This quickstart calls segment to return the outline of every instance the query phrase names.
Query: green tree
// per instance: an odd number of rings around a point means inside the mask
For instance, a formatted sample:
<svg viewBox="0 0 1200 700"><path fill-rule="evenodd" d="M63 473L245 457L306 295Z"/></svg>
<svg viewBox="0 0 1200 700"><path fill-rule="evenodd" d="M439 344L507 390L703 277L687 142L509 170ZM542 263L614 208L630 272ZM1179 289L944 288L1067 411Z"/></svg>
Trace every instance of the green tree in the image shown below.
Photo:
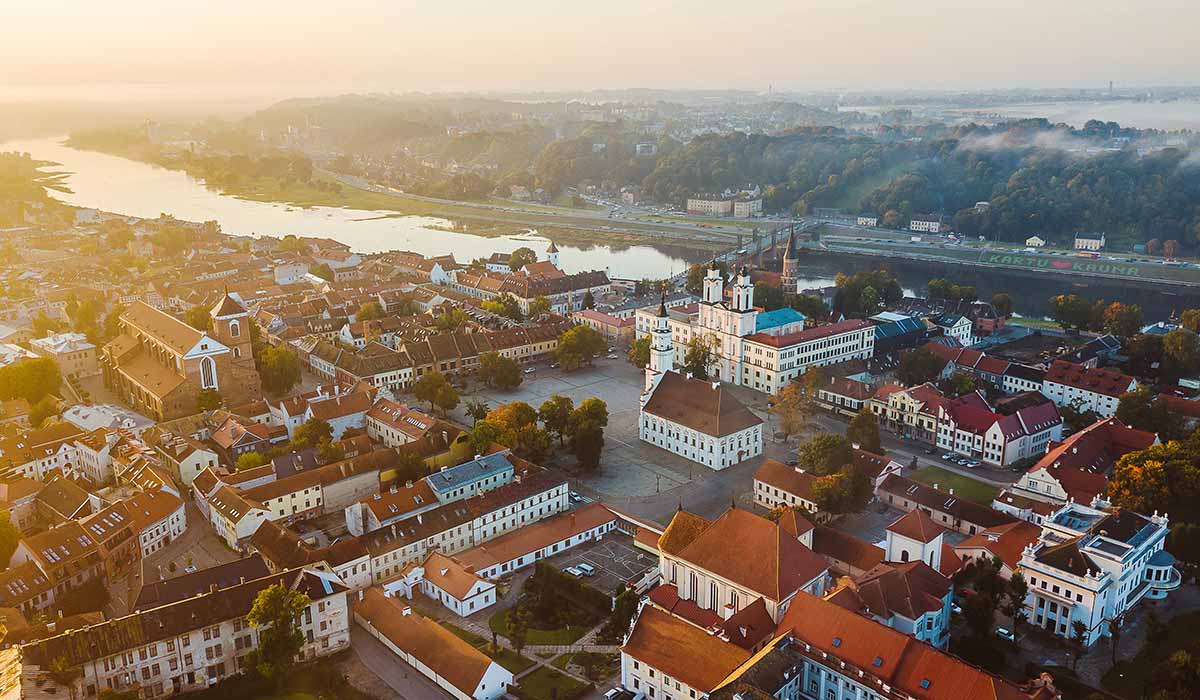
<svg viewBox="0 0 1200 700"><path fill-rule="evenodd" d="M496 352L487 352L480 355L477 377L489 386L495 386L503 390L512 390L518 387L523 381L523 374L518 363L511 358L505 357Z"/></svg>
<svg viewBox="0 0 1200 700"><path fill-rule="evenodd" d="M1179 374L1191 373L1200 367L1200 337L1194 332L1181 328L1170 331L1163 338L1163 352L1166 359L1170 360L1173 366Z"/></svg>
<svg viewBox="0 0 1200 700"><path fill-rule="evenodd" d="M259 643L251 655L251 665L264 677L282 685L296 664L296 659L304 643L304 636L299 625L300 616L312 602L308 595L277 583L266 588L258 593L246 618L248 623L258 630Z"/></svg>
<svg viewBox="0 0 1200 700"><path fill-rule="evenodd" d="M518 655L521 654L527 642L527 636L531 614L523 604L519 603L506 614L506 634Z"/></svg>
<svg viewBox="0 0 1200 700"><path fill-rule="evenodd" d="M800 432L808 421L816 413L816 407L812 395L804 392L801 383L791 382L784 387L774 398L771 405L770 413L777 416L779 423L779 431L790 437Z"/></svg>
<svg viewBox="0 0 1200 700"><path fill-rule="evenodd" d="M36 428L40 428L48 418L59 415L58 401L50 396L46 396L31 406L28 418L31 425Z"/></svg>
<svg viewBox="0 0 1200 700"><path fill-rule="evenodd" d="M627 354L628 361L640 369L644 369L648 366L650 355L651 339L649 335L645 335L634 340L631 344Z"/></svg>
<svg viewBox="0 0 1200 700"><path fill-rule="evenodd" d="M865 507L871 496L871 486L869 478L850 465L846 465L835 473L818 476L813 483L812 495L819 511L834 514L857 513Z"/></svg>
<svg viewBox="0 0 1200 700"><path fill-rule="evenodd" d="M590 289L585 292L584 297L582 301L582 305L584 309L595 309L595 300L593 295Z"/></svg>
<svg viewBox="0 0 1200 700"><path fill-rule="evenodd" d="M1012 297L1008 294L1003 292L996 292L991 299L991 303L993 308L1000 317L1008 317L1012 315L1014 310L1014 305Z"/></svg>
<svg viewBox="0 0 1200 700"><path fill-rule="evenodd" d="M62 381L62 377L57 363L51 358L28 358L0 368L0 400L7 400L22 398L32 404L39 402L45 397L58 394Z"/></svg>
<svg viewBox="0 0 1200 700"><path fill-rule="evenodd" d="M1183 311L1180 316L1180 325L1184 328L1194 333L1200 333L1200 307L1193 309L1188 309Z"/></svg>
<svg viewBox="0 0 1200 700"><path fill-rule="evenodd" d="M1069 404L1059 407L1059 411L1064 423L1064 429L1067 434L1071 434L1079 431L1086 427L1095 423L1098 419L1098 415L1091 409L1085 410L1081 410L1081 403L1077 400Z"/></svg>
<svg viewBox="0 0 1200 700"><path fill-rule="evenodd" d="M242 454L238 458L235 465L235 471L241 471L251 469L265 465L270 461L266 456L259 452L255 451L251 451Z"/></svg>
<svg viewBox="0 0 1200 700"><path fill-rule="evenodd" d="M519 302L512 294L504 293L493 299L482 302L481 307L486 311L518 321L522 321L524 317L521 311Z"/></svg>
<svg viewBox="0 0 1200 700"><path fill-rule="evenodd" d="M371 300L361 304L358 309L355 315L355 320L360 321L377 320L385 317L386 313L379 302L375 300Z"/></svg>
<svg viewBox="0 0 1200 700"><path fill-rule="evenodd" d="M473 425L477 423L481 419L485 418L489 410L489 406L486 401L479 399L471 399L466 402L465 406L466 414L473 419Z"/></svg>
<svg viewBox="0 0 1200 700"><path fill-rule="evenodd" d="M324 263L317 264L309 269L310 273L328 282L333 282L336 277L334 272L328 264Z"/></svg>
<svg viewBox="0 0 1200 700"><path fill-rule="evenodd" d="M34 318L31 325L34 336L39 338L62 331L64 326L61 321L47 317L44 312L39 312L38 316Z"/></svg>
<svg viewBox="0 0 1200 700"><path fill-rule="evenodd" d="M333 438L333 431L331 426L327 421L314 417L304 422L293 431L291 445L293 449L300 450L316 446L323 442L330 442Z"/></svg>
<svg viewBox="0 0 1200 700"><path fill-rule="evenodd" d="M470 434L470 441L472 449L475 454L487 454L491 445L496 444L512 448L516 440L516 433L508 428L504 423L494 420L484 419L476 422Z"/></svg>
<svg viewBox="0 0 1200 700"><path fill-rule="evenodd" d="M1086 623L1081 620L1074 620L1071 625L1071 629L1072 633L1071 640L1076 649L1076 653L1072 657L1072 670L1077 669L1079 659L1085 652L1087 648L1085 643L1088 631L1088 627Z"/></svg>
<svg viewBox="0 0 1200 700"><path fill-rule="evenodd" d="M290 391L301 380L301 365L298 357L290 348L282 346L265 346L257 359L257 366L262 382L263 388L273 395L280 396Z"/></svg>
<svg viewBox="0 0 1200 700"><path fill-rule="evenodd" d="M858 412L847 428L846 437L851 444L857 444L860 449L879 455L886 453L882 446L876 416L871 410L864 408Z"/></svg>
<svg viewBox="0 0 1200 700"><path fill-rule="evenodd" d="M340 461L345 457L345 447L339 442L325 440L317 444L317 453L318 459L322 465L329 464Z"/></svg>
<svg viewBox="0 0 1200 700"><path fill-rule="evenodd" d="M514 452L519 456L533 463L543 463L553 452L552 441L548 432L534 424L530 424L522 427L515 432L514 441L512 445Z"/></svg>
<svg viewBox="0 0 1200 700"><path fill-rule="evenodd" d="M792 308L803 314L808 318L813 319L819 319L825 317L828 313L829 309L823 300L818 296L810 294L801 294L794 297L791 304Z"/></svg>
<svg viewBox="0 0 1200 700"><path fill-rule="evenodd" d="M436 371L432 371L420 377L413 385L412 390L415 397L419 400L429 402L431 410L436 406L441 408L445 411L453 409L458 404L458 394L444 375Z"/></svg>
<svg viewBox="0 0 1200 700"><path fill-rule="evenodd" d="M509 261L509 266L512 271L516 272L524 268L526 265L537 262L538 257L535 251L528 247L519 247L510 254Z"/></svg>
<svg viewBox="0 0 1200 700"><path fill-rule="evenodd" d="M213 321L210 309L204 306L193 306L185 314L184 320L186 324L195 329L211 333L213 329Z"/></svg>
<svg viewBox="0 0 1200 700"><path fill-rule="evenodd" d="M896 378L906 386L914 386L935 380L942 371L943 363L937 356L925 349L917 349L901 355L899 365L896 371Z"/></svg>
<svg viewBox="0 0 1200 700"><path fill-rule="evenodd" d="M607 346L603 337L596 331L590 327L581 325L572 328L560 334L555 352L556 358L565 370L572 370L584 366L590 366L596 357L603 353Z"/></svg>
<svg viewBox="0 0 1200 700"><path fill-rule="evenodd" d="M465 312L459 308L455 307L446 309L439 315L435 319L435 327L440 330L445 331L452 331L457 329L469 320Z"/></svg>
<svg viewBox="0 0 1200 700"><path fill-rule="evenodd" d="M847 437L833 433L823 432L815 435L804 443L799 449L797 454L798 466L806 471L818 475L830 475L838 473L844 466L851 464L853 457L852 449Z"/></svg>
<svg viewBox="0 0 1200 700"><path fill-rule="evenodd" d="M598 469L601 458L604 442L603 432L609 421L608 411L605 402L593 396L583 401L571 413L567 429L570 440L570 449L581 467L588 470Z"/></svg>
<svg viewBox="0 0 1200 700"><path fill-rule="evenodd" d="M1139 305L1131 304L1125 304L1113 301L1104 311L1103 318L1104 330L1108 333L1124 338L1129 338L1139 333L1143 323L1142 313Z"/></svg>
<svg viewBox="0 0 1200 700"><path fill-rule="evenodd" d="M199 412L203 412L220 409L224 404L222 395L216 389L203 389L198 392L196 410Z"/></svg>
<svg viewBox="0 0 1200 700"><path fill-rule="evenodd" d="M696 335L688 341L685 347L682 369L697 379L707 380L709 376L709 367L714 363L714 346L716 341L710 336L704 336Z"/></svg>
<svg viewBox="0 0 1200 700"><path fill-rule="evenodd" d="M10 513L7 511L0 511L0 562L3 562L6 567L15 551L22 536L19 530L15 527L11 521Z"/></svg>
<svg viewBox="0 0 1200 700"><path fill-rule="evenodd" d="M1178 416L1170 411L1162 402L1157 401L1157 394L1142 384L1132 391L1121 395L1116 413L1117 419L1131 427L1157 433L1163 441L1181 437L1182 425Z"/></svg>
<svg viewBox="0 0 1200 700"><path fill-rule="evenodd" d="M558 439L560 444L563 444L572 416L574 409L573 401L568 397L555 394L544 401L538 411L538 417L547 431Z"/></svg>
<svg viewBox="0 0 1200 700"><path fill-rule="evenodd" d="M117 306L113 307L105 317L102 326L101 334L97 341L106 342L114 338L120 334L120 318L127 308L118 304Z"/></svg>
<svg viewBox="0 0 1200 700"><path fill-rule="evenodd" d="M979 387L976 377L965 372L955 372L946 383L947 393L956 398L975 392Z"/></svg>
<svg viewBox="0 0 1200 700"><path fill-rule="evenodd" d="M77 696L76 681L84 675L81 667L72 665L67 661L66 657L59 656L52 659L47 670L49 676L56 684L66 687L68 696L72 700Z"/></svg>
<svg viewBox="0 0 1200 700"><path fill-rule="evenodd" d="M529 303L529 315L531 318L539 316L543 314L550 313L551 307L548 297L540 294Z"/></svg>

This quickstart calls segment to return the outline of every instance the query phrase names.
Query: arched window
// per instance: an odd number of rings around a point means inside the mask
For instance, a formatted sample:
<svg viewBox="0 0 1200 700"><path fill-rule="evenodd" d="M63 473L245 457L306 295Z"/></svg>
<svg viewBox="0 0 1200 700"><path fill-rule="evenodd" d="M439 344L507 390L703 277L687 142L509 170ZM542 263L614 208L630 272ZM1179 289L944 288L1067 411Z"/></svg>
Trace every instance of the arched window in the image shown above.
<svg viewBox="0 0 1200 700"><path fill-rule="evenodd" d="M235 346L233 349L233 354L235 358L241 358L240 347Z"/></svg>
<svg viewBox="0 0 1200 700"><path fill-rule="evenodd" d="M231 337L240 337L240 325L238 321L234 320L229 322L229 330Z"/></svg>
<svg viewBox="0 0 1200 700"><path fill-rule="evenodd" d="M206 357L201 360L200 366L201 376L201 382L202 388L209 389L217 389L217 379L215 363L211 357Z"/></svg>
<svg viewBox="0 0 1200 700"><path fill-rule="evenodd" d="M909 554L906 549L901 552L901 562L908 562L909 560Z"/></svg>

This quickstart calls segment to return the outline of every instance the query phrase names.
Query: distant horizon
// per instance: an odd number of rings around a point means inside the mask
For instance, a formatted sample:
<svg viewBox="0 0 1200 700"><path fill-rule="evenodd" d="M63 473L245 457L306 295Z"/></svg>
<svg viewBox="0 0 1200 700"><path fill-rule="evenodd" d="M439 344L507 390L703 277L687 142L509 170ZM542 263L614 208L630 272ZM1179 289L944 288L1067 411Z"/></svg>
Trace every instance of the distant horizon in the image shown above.
<svg viewBox="0 0 1200 700"><path fill-rule="evenodd" d="M571 5L545 0L377 3L371 0L348 0L335 4L297 0L285 6L266 0L177 5L138 0L111 0L101 6L79 0L47 0L8 7L0 34L0 86L29 85L314 86L337 90L377 89L389 92L567 91L662 85L667 89L742 88L785 91L974 90L1020 89L1031 81L1061 89L1103 89L1110 80L1121 86L1167 86L1199 80L1200 46L1186 29L1200 25L1200 4L1147 0L1134 6L1123 0L1073 0L1008 7L973 7L949 0L914 0L906 4L871 0L770 0L745 7L702 0L611 0L603 4Z"/></svg>

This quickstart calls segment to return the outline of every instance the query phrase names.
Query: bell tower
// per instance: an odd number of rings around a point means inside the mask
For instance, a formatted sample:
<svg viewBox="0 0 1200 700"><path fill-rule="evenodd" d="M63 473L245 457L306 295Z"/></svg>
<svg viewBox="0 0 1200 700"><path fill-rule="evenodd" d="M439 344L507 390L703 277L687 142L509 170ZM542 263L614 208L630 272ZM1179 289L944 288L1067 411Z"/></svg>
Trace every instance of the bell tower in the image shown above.
<svg viewBox="0 0 1200 700"><path fill-rule="evenodd" d="M643 403L666 372L673 370L673 362L674 352L668 315L665 306L665 288L660 301L660 307L651 332L651 341L649 359L645 372L645 384L643 396Z"/></svg>
<svg viewBox="0 0 1200 700"><path fill-rule="evenodd" d="M249 324L251 323L248 311L236 300L226 292L222 298L211 310L213 325L212 337L232 350L236 365L238 360L248 360L252 363L251 341Z"/></svg>

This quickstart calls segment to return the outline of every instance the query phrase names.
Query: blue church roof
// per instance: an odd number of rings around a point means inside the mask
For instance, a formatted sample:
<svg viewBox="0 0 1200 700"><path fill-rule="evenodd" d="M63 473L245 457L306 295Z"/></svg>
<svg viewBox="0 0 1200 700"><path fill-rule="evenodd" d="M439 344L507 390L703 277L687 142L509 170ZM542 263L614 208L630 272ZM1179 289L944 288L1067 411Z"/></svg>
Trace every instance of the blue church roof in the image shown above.
<svg viewBox="0 0 1200 700"><path fill-rule="evenodd" d="M755 332L762 332L766 330L791 323L804 322L807 318L805 315L789 307L784 307L772 311L759 313L756 317Z"/></svg>

